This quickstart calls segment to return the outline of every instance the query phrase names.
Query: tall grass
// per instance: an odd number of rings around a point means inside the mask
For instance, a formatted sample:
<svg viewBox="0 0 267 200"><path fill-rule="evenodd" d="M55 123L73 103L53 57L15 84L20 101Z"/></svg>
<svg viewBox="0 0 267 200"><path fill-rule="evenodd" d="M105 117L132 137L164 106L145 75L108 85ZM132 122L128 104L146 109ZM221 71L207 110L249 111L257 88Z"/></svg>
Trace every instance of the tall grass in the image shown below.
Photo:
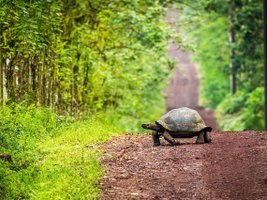
<svg viewBox="0 0 267 200"><path fill-rule="evenodd" d="M122 131L112 124L111 121L96 117L77 121L69 117L59 117L48 108L32 106L28 107L19 105L13 105L0 107L0 154L6 153L11 155L13 161L10 163L0 159L0 199L71 199L95 199L98 194L98 181L102 173L99 160L99 151L95 146L100 142L108 140L110 136L115 135Z"/></svg>
<svg viewBox="0 0 267 200"><path fill-rule="evenodd" d="M98 181L102 173L99 160L99 151L96 147L97 143L105 141L111 136L116 134L119 131L106 122L101 121L97 119L92 120L88 120L81 122L75 122L59 135L46 141L38 146L38 150L44 155L43 159L36 163L39 168L39 172L35 179L36 183L33 189L35 191L29 196L33 199L96 199L98 192Z"/></svg>

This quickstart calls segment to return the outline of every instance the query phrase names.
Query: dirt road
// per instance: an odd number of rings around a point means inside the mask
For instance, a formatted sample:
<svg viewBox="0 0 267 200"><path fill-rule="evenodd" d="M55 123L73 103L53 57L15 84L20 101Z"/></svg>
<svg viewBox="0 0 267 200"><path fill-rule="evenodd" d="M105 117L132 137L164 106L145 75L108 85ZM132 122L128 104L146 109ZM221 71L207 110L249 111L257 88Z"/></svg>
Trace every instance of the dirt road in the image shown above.
<svg viewBox="0 0 267 200"><path fill-rule="evenodd" d="M152 146L151 136L142 134L138 135L129 135L113 138L111 142L105 145L108 155L103 160L103 164L108 170L101 182L102 193L99 200L122 200L133 199L164 200L266 200L267 198L267 133L259 132L226 132L222 133L212 132L213 143L201 145L191 144L192 140L183 140L184 145L178 146L170 146L163 140L163 146L157 147Z"/></svg>

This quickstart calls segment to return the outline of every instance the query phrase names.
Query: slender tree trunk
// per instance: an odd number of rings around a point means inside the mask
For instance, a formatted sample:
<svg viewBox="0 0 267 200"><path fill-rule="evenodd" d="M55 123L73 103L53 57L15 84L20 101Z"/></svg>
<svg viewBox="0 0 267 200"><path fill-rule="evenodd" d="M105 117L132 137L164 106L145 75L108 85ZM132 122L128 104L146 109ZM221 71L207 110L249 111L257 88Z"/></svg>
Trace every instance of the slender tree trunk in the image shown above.
<svg viewBox="0 0 267 200"><path fill-rule="evenodd" d="M79 98L78 83L78 79L79 67L77 63L79 62L80 57L80 53L77 53L76 58L77 59L75 65L73 67L73 78L72 82L73 80L72 87L72 113L75 114L76 114L76 111L80 108L78 108L80 101L79 103Z"/></svg>
<svg viewBox="0 0 267 200"><path fill-rule="evenodd" d="M46 74L46 67L47 66L43 65L43 69L42 84L42 88L41 86L42 90L42 105L47 105L46 92L46 81L47 83Z"/></svg>
<svg viewBox="0 0 267 200"><path fill-rule="evenodd" d="M87 105L87 100L86 102L87 96L87 92L88 88L87 88L89 80L88 76L89 72L89 70L90 66L88 65L86 65L85 70L85 74L83 82L83 87L82 98L83 104Z"/></svg>
<svg viewBox="0 0 267 200"><path fill-rule="evenodd" d="M37 57L34 57L32 62L30 63L30 67L29 69L31 73L29 74L30 80L31 92L32 90L33 97L32 97L34 102L36 102L38 98L37 99L38 94L37 92L37 88L36 77L37 79L36 71L38 59Z"/></svg>
<svg viewBox="0 0 267 200"><path fill-rule="evenodd" d="M229 6L228 14L229 20L229 41L232 46L230 53L230 65L229 65L231 73L230 76L230 87L231 94L235 94L236 92L236 68L235 55L235 51L233 47L234 46L236 42L234 26L233 27L233 22L234 6L232 2L231 2Z"/></svg>
<svg viewBox="0 0 267 200"><path fill-rule="evenodd" d="M23 67L25 60L23 60L21 59L20 63L17 67L16 65L15 72L15 76L14 80L15 84L15 94L16 102L21 102L23 89L22 90L21 77L21 73L22 75L21 71Z"/></svg>
<svg viewBox="0 0 267 200"><path fill-rule="evenodd" d="M12 102L16 102L15 89L15 84L16 72L15 65L13 65L12 67L11 65L11 70L12 68L11 73L12 71L11 76L12 78L10 82L11 84L11 96L10 94Z"/></svg>
<svg viewBox="0 0 267 200"><path fill-rule="evenodd" d="M11 60L10 59L6 66L7 70L6 79L7 79L6 83L7 89L7 94L10 101L11 99L11 102L14 102L15 100L14 82L14 78L15 70L14 62L16 58L16 54Z"/></svg>
<svg viewBox="0 0 267 200"><path fill-rule="evenodd" d="M3 67L4 69L3 65L4 66L3 64L4 60L3 55L3 51L1 47L0 48L0 105L4 104L3 103L3 86L4 88L3 79Z"/></svg>
<svg viewBox="0 0 267 200"><path fill-rule="evenodd" d="M20 102L22 101L24 96L29 92L28 75L28 69L30 64L30 60L29 58L25 58L21 53L19 59L20 60L22 61L18 68L17 86L18 93L17 96L17 101Z"/></svg>
<svg viewBox="0 0 267 200"><path fill-rule="evenodd" d="M50 78L48 79L50 79L49 84L49 106L52 108L54 108L55 102L55 68L56 70L55 61L55 52L54 54L53 50L51 46L50 52L51 56L51 60L49 65L51 69L50 70L50 76L49 74Z"/></svg>
<svg viewBox="0 0 267 200"><path fill-rule="evenodd" d="M57 98L56 103L56 108L58 113L61 113L63 109L61 108L63 107L62 94L64 90L61 84L63 77L62 79L61 72L61 66L58 67L57 75L57 79L56 86L57 89L56 100Z"/></svg>
<svg viewBox="0 0 267 200"><path fill-rule="evenodd" d="M264 106L265 104L265 130L267 130L267 0L263 0L263 14L264 30L264 69L265 81L264 86L265 84L265 101Z"/></svg>
<svg viewBox="0 0 267 200"><path fill-rule="evenodd" d="M3 104L5 104L8 97L7 94L7 81L6 77L7 71L7 64L6 64L7 62L5 58L3 61L3 72L2 70L3 75L2 80L3 78Z"/></svg>
<svg viewBox="0 0 267 200"><path fill-rule="evenodd" d="M42 72L43 66L44 65L42 62L42 65L41 63L39 67L38 65L37 74L36 89L37 99L37 103L38 105L42 105L42 82L43 70Z"/></svg>
<svg viewBox="0 0 267 200"><path fill-rule="evenodd" d="M73 104L73 108L75 111L75 113L77 109L79 104L78 86L78 76L79 68L76 64L73 68L73 93L72 91L73 95L73 99L72 97Z"/></svg>
<svg viewBox="0 0 267 200"><path fill-rule="evenodd" d="M55 68L53 65L51 73L51 78L50 78L51 80L50 89L51 87L50 92L50 107L54 109L55 107L55 96L56 92L55 87L56 84L55 79L55 75L54 75L55 73L54 68Z"/></svg>
<svg viewBox="0 0 267 200"><path fill-rule="evenodd" d="M25 85L24 88L25 86L25 93L29 93L32 92L34 94L35 91L33 90L32 85L33 78L32 75L32 71L34 67L32 66L34 65L32 59L33 58L29 58L26 63L24 69L24 81L23 81Z"/></svg>

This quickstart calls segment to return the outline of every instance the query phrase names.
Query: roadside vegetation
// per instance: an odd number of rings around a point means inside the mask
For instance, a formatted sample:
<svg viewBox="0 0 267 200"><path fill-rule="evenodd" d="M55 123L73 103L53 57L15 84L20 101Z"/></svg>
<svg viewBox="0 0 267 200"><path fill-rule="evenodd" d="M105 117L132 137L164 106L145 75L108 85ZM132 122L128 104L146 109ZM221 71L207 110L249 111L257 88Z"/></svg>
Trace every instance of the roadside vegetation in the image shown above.
<svg viewBox="0 0 267 200"><path fill-rule="evenodd" d="M100 152L95 146L100 142L104 142L111 136L124 131L118 129L119 125L115 125L104 116L92 117L81 120L76 120L72 117L59 117L50 108L39 107L32 105L28 107L16 104L18 105L6 106L1 107L0 112L1 124L0 128L1 133L0 142L1 140L0 153L4 152L12 156L12 162L7 162L0 159L0 195L1 199L96 199L98 192L98 181L102 173L98 156Z"/></svg>
<svg viewBox="0 0 267 200"><path fill-rule="evenodd" d="M162 93L173 64L166 58L166 40L171 37L175 39L175 35L170 28L166 26L163 19L165 4L158 1L147 0L137 1L100 1L96 0L82 1L78 0L72 1L28 1L16 0L12 1L0 0L0 124L0 155L10 155L13 161L0 159L0 199L96 199L98 192L98 181L102 173L99 161L99 152L95 146L100 142L107 141L111 136L127 132L137 132L140 128L140 122L158 117L165 109L164 101Z"/></svg>

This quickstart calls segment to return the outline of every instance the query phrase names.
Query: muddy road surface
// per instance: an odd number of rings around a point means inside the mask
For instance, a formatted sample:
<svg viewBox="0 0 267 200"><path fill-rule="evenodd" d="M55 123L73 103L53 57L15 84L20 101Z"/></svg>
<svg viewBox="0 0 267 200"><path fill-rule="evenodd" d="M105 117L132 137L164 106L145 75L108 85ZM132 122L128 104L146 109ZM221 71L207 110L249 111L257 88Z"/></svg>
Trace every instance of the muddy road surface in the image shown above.
<svg viewBox="0 0 267 200"><path fill-rule="evenodd" d="M143 134L134 134L112 138L111 142L103 145L107 152L101 163L108 169L100 183L101 191L100 200L124 200L128 199L171 200L257 200L267 200L267 132L226 132L222 133L212 132L212 143L200 145L194 144L192 139L181 140L184 145L172 146L162 140L162 146L157 147L153 147L151 136Z"/></svg>

